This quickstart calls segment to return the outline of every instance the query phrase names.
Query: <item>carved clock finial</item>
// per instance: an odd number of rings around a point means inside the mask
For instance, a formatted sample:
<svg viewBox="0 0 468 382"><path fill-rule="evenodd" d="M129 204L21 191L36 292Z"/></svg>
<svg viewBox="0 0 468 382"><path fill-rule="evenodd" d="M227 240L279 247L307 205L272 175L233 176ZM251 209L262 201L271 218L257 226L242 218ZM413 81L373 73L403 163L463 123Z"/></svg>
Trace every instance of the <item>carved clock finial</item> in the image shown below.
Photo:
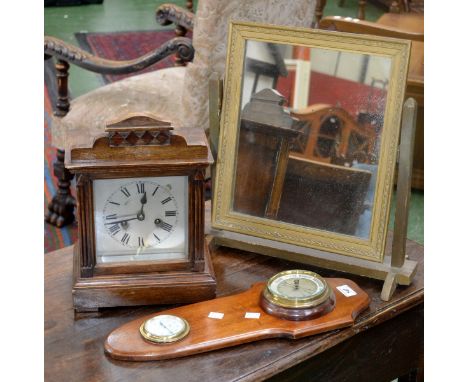
<svg viewBox="0 0 468 382"><path fill-rule="evenodd" d="M126 146L143 146L148 145L155 146L166 145L170 144L170 140L173 128L170 122L162 121L147 115L129 115L121 119L109 122L106 126L105 130L108 134L109 146L113 147Z"/></svg>

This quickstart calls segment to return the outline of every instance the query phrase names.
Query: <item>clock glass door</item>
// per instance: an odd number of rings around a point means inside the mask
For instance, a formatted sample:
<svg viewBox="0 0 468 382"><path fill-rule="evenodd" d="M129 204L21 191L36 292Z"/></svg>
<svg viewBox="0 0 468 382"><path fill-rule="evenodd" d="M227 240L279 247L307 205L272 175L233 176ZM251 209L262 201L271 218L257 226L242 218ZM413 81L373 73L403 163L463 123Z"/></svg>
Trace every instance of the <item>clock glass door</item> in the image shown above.
<svg viewBox="0 0 468 382"><path fill-rule="evenodd" d="M93 181L95 237L96 249L96 263L105 263L137 261L172 260L186 260L188 256L188 240L187 236L188 216L187 206L188 194L188 180L186 176L171 176L167 177L154 177L111 179L99 179Z"/></svg>

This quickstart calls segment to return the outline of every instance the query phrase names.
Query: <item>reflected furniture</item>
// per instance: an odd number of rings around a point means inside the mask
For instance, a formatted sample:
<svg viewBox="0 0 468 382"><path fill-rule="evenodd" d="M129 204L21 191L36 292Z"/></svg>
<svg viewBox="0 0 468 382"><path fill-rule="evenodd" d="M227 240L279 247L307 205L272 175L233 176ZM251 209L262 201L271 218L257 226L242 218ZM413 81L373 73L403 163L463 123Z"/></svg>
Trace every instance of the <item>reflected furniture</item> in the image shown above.
<svg viewBox="0 0 468 382"><path fill-rule="evenodd" d="M412 285L404 288L398 288L393 298L387 302L379 300L380 282L356 276L347 275L370 295L371 307L361 314L353 327L298 340L278 339L266 340L175 360L148 362L135 362L115 361L105 355L103 347L105 339L112 330L127 322L167 308L166 306L114 308L91 314L74 314L70 290L72 279L72 246L45 255L45 336L44 340L45 380L51 381L126 380L155 381L259 381L269 379L273 381L308 380L312 374L316 382L360 381L367 380L371 374L373 381L389 381L403 375L421 376L423 352L423 317L424 309L423 246L409 240L406 251L410 257L419 261L420 265ZM212 247L214 267L218 283L217 297L226 296L247 290L254 283L264 281L278 272L287 269L300 268L319 271L313 267L233 249ZM343 277L343 273L319 270L324 277Z"/></svg>
<svg viewBox="0 0 468 382"><path fill-rule="evenodd" d="M290 148L301 133L292 128L295 121L283 108L285 98L273 89L264 89L252 96L251 101L247 103L242 111L239 131L238 152L233 209L237 212L255 216L276 219L283 192L285 175L288 164Z"/></svg>
<svg viewBox="0 0 468 382"><path fill-rule="evenodd" d="M424 13L424 0L372 0L369 2L375 3L384 8L391 13L402 13L407 12ZM314 20L315 23L319 23L323 16L323 11L327 3L327 0L318 0L317 3L314 15L315 19ZM358 0L358 4L357 19L361 20L365 20L365 11L366 5L368 0ZM341 7L344 5L345 0L338 0L338 6Z"/></svg>
<svg viewBox="0 0 468 382"><path fill-rule="evenodd" d="M364 203L370 186L372 173L365 170L324 163L290 155L289 157L282 195L280 202L277 219L286 222L319 229L353 236L357 234L359 219L366 207ZM339 213L340 219L335 218ZM371 208L371 204L367 208Z"/></svg>
<svg viewBox="0 0 468 382"><path fill-rule="evenodd" d="M316 128L320 119L326 124L330 116L344 117L348 126L356 124L344 110L328 107L318 109L329 113L312 113L316 118L300 121L284 110L285 98L275 90L264 89L254 95L242 110L239 135L234 199L232 208L236 212L351 235L355 235L359 219L364 209L364 204L369 188L372 175L369 171L342 166L345 163L331 164L330 158L318 155L310 155L306 152L300 154L291 150L305 136L309 146L318 142L320 129L313 133L305 134L302 128L305 122ZM351 135L353 129L344 127L342 135ZM342 218L336 219L337 213Z"/></svg>
<svg viewBox="0 0 468 382"><path fill-rule="evenodd" d="M412 41L411 53L410 58L407 82L406 97L412 97L417 101L418 107L418 114L416 132L416 140L414 152L412 187L419 189L424 189L424 15L420 13L385 13L375 22L351 19L337 16L332 16L326 17L320 20L319 25L320 29L330 29L344 32L368 34L387 37L391 37L407 39Z"/></svg>
<svg viewBox="0 0 468 382"><path fill-rule="evenodd" d="M363 116L357 120L350 115L345 109L327 104L315 104L303 109L291 112L292 116L304 122L300 127L303 134L292 151L296 157L306 158L328 163L352 165L353 159L363 163L370 163L374 161L373 154L378 136L377 132L382 126L378 126L374 121Z"/></svg>
<svg viewBox="0 0 468 382"><path fill-rule="evenodd" d="M52 144L59 149L57 161L53 168L58 181L58 191L49 206L49 212L45 219L54 225L62 226L73 221L74 201L70 193L71 174L64 168L62 148L66 146L67 134L77 132L85 136L93 136L102 131L106 122L133 113L149 113L161 120L169 121L175 126L195 126L208 130L208 83L210 75L214 72L220 74L224 72L226 56L226 45L229 19L264 22L269 24L310 27L316 0L303 0L292 2L285 0L261 0L254 2L247 0L199 0L195 16L184 9L171 5L162 5L156 12L156 19L164 25L174 23L182 28L189 29L193 28L193 41L183 37L176 37L156 50L136 60L125 62L103 60L58 39L46 37L44 45L46 58L53 56L58 60L56 66L59 92L57 114L52 123ZM104 86L79 97L69 103L67 89L68 68L71 63L99 73L127 73L142 69L161 58L176 52L184 62L191 61L194 52L193 62L185 67L168 68L132 77Z"/></svg>

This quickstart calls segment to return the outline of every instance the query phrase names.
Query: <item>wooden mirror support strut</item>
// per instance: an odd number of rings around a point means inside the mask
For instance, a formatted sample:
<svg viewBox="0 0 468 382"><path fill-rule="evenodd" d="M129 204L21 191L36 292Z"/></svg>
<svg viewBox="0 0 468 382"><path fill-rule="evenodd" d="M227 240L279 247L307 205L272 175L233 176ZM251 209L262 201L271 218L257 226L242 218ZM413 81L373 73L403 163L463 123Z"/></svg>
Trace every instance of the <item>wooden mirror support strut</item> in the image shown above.
<svg viewBox="0 0 468 382"><path fill-rule="evenodd" d="M389 272L385 280L381 295L382 300L387 301L391 298L397 285L397 278L398 270L404 265L406 258L406 241L408 222L409 206L411 194L411 185L414 147L416 127L417 111L417 102L412 98L408 98L404 104L402 118L402 127L400 141L398 164L397 196L395 213L394 234L392 245L392 257L391 261L392 271Z"/></svg>
<svg viewBox="0 0 468 382"><path fill-rule="evenodd" d="M409 204L411 191L412 160L413 156L417 102L412 98L408 98L404 104L402 115L401 141L399 149L395 223L391 253L385 256L383 263L374 262L296 246L228 231L214 229L208 224L204 231L213 235L215 244L281 258L313 265L324 268L347 272L376 279L385 280L381 294L381 299L387 301L391 298L397 285L410 285L416 272L418 263L407 258L405 251L408 220ZM210 80L210 136L219 137L220 121L220 112L222 97L223 81L212 76ZM211 138L210 142L213 153L217 153L217 142ZM209 213L207 213L207 221L209 218Z"/></svg>

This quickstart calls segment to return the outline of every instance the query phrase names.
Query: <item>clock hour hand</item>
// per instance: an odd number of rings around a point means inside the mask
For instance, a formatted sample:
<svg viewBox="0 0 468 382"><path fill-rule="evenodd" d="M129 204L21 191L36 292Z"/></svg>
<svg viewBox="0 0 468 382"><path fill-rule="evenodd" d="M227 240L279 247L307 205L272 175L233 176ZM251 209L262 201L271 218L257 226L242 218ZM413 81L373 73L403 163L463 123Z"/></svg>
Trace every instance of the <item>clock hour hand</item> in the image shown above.
<svg viewBox="0 0 468 382"><path fill-rule="evenodd" d="M147 202L146 192L144 192L144 194L140 201L141 203L141 208L138 214L137 215L138 220L143 220L145 219L145 215L143 210L144 206Z"/></svg>
<svg viewBox="0 0 468 382"><path fill-rule="evenodd" d="M173 225L170 224L166 222L159 218L156 218L154 221L154 223L156 226L157 227L168 232L171 232L172 228L173 230Z"/></svg>

